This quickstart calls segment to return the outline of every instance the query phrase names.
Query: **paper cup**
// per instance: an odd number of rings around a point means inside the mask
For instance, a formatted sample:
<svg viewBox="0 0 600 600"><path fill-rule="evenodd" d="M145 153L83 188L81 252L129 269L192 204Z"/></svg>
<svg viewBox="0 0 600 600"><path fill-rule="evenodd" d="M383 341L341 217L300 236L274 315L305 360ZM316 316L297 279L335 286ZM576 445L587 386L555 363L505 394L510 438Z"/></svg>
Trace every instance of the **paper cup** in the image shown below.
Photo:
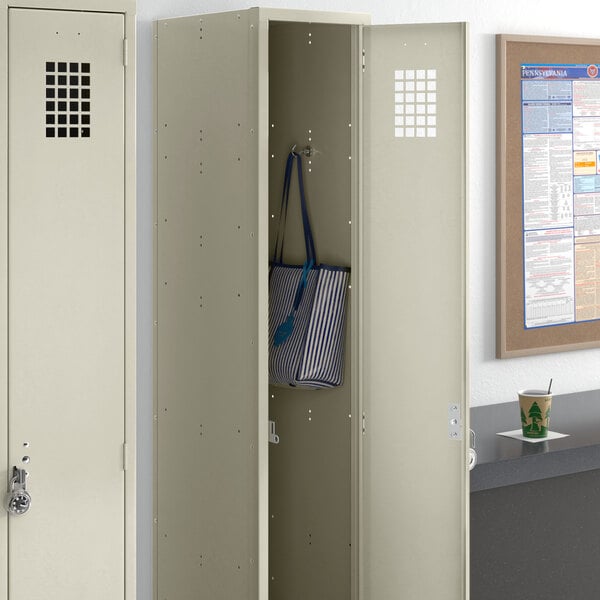
<svg viewBox="0 0 600 600"><path fill-rule="evenodd" d="M549 426L549 418L551 410L552 395L543 390L526 389L518 392L522 426L522 430L524 437L533 438L542 438L547 437Z"/></svg>

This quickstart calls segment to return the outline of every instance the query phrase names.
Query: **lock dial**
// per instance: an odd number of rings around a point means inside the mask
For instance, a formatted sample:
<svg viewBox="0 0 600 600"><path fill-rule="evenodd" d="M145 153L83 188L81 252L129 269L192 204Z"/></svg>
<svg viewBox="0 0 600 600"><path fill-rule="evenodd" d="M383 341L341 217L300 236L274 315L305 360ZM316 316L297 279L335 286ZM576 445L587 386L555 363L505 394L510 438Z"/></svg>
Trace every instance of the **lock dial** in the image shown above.
<svg viewBox="0 0 600 600"><path fill-rule="evenodd" d="M29 509L31 505L31 497L26 488L26 481L28 474L25 469L19 469L16 465L13 469L13 474L9 485L9 489L5 501L5 507L8 512L13 515L18 516L25 514Z"/></svg>

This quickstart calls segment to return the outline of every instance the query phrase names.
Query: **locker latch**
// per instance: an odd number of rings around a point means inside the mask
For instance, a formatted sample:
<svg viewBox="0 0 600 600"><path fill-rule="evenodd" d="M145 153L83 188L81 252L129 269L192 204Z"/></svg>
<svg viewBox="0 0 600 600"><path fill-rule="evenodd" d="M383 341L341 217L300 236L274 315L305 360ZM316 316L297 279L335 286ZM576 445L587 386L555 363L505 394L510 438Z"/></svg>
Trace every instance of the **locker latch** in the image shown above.
<svg viewBox="0 0 600 600"><path fill-rule="evenodd" d="M476 436L474 430L470 429L470 443L468 461L469 459L469 470L472 470L476 466L477 462L477 454L475 449L476 443Z"/></svg>
<svg viewBox="0 0 600 600"><path fill-rule="evenodd" d="M276 426L275 421L269 421L269 442L275 444L279 444L279 437L276 433L275 428Z"/></svg>
<svg viewBox="0 0 600 600"><path fill-rule="evenodd" d="M14 466L5 503L6 510L11 514L18 516L27 512L31 505L31 497L26 488L26 481L28 474L26 470Z"/></svg>

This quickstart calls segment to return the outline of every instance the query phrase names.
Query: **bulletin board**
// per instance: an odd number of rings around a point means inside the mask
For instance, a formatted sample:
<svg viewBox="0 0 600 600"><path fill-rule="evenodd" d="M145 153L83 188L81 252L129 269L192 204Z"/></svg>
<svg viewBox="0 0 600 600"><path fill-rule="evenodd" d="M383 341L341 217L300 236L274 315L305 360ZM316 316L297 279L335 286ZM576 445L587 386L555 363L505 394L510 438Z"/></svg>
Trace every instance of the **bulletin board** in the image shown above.
<svg viewBox="0 0 600 600"><path fill-rule="evenodd" d="M497 35L497 357L502 358L596 347L600 344L600 40L525 36Z"/></svg>

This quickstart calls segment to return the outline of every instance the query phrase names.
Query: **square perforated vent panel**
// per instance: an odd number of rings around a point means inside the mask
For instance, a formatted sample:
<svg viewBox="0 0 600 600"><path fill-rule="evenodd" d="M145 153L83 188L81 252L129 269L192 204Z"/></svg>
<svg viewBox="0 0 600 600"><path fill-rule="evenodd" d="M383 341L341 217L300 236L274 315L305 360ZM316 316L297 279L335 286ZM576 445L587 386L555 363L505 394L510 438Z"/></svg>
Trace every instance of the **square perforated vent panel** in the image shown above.
<svg viewBox="0 0 600 600"><path fill-rule="evenodd" d="M437 134L437 69L404 69L395 71L395 85L394 89L395 97L395 137L417 138L435 138Z"/></svg>
<svg viewBox="0 0 600 600"><path fill-rule="evenodd" d="M45 76L46 80L46 138L90 138L90 63L70 62L46 62Z"/></svg>

